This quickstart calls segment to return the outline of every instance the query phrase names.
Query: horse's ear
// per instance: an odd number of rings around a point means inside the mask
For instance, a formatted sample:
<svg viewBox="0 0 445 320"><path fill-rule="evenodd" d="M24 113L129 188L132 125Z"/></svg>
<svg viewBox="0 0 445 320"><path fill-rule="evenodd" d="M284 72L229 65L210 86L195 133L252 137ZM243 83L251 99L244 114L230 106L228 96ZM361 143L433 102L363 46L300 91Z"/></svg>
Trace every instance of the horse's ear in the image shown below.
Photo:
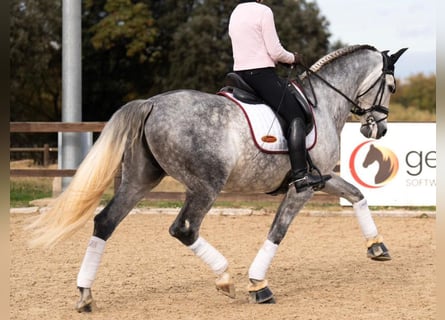
<svg viewBox="0 0 445 320"><path fill-rule="evenodd" d="M391 65L394 65L400 57L408 48L403 48L401 49L394 54L393 54L389 57Z"/></svg>

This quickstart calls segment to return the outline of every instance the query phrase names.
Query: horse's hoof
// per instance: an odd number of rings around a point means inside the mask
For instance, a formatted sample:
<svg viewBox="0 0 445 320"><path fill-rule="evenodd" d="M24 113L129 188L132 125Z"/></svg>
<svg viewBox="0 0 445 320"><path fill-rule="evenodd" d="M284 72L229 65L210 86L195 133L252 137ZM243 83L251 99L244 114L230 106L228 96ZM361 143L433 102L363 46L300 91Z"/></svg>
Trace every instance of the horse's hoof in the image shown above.
<svg viewBox="0 0 445 320"><path fill-rule="evenodd" d="M76 310L80 313L91 313L93 310L93 305L92 303L88 304L83 303L79 302L78 302L76 306Z"/></svg>
<svg viewBox="0 0 445 320"><path fill-rule="evenodd" d="M387 261L392 259L386 247L383 243L384 242L381 242L377 243L373 243L367 250L367 254L368 258L369 258L376 261Z"/></svg>
<svg viewBox="0 0 445 320"><path fill-rule="evenodd" d="M236 295L235 290L234 282L233 282L229 273L228 272L224 272L215 282L217 290L224 294L225 295L231 298L235 298Z"/></svg>
<svg viewBox="0 0 445 320"><path fill-rule="evenodd" d="M80 299L77 303L76 306L76 310L80 313L84 312L89 313L90 313L95 309L95 305L92 296L91 289L87 288L83 288L79 287L80 295Z"/></svg>
<svg viewBox="0 0 445 320"><path fill-rule="evenodd" d="M268 286L264 288L257 291L250 291L249 294L249 301L250 303L261 304L273 304L276 302L272 292Z"/></svg>
<svg viewBox="0 0 445 320"><path fill-rule="evenodd" d="M272 292L268 286L267 280L259 281L254 280L250 279L251 282L248 287L249 295L249 301L250 303L259 304L273 304L275 303L275 299Z"/></svg>

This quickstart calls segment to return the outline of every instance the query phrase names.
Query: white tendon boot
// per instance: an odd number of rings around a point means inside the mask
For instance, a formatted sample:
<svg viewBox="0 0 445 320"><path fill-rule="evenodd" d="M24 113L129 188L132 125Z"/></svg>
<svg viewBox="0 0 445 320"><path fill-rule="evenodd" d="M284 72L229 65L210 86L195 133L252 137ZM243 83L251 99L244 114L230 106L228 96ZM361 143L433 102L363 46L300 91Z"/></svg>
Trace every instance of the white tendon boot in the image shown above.
<svg viewBox="0 0 445 320"><path fill-rule="evenodd" d="M77 286L80 291L80 299L77 303L76 308L78 312L91 312L95 306L92 295L91 291L91 287L96 277L97 271L99 267L102 256L105 249L105 241L97 237L92 236L90 240L79 272L77 278Z"/></svg>
<svg viewBox="0 0 445 320"><path fill-rule="evenodd" d="M383 237L379 234L376 226L373 219L366 200L365 198L353 204L353 208L363 235L366 239L367 255L370 259L381 261L391 260L391 258L386 247L383 242Z"/></svg>
<svg viewBox="0 0 445 320"><path fill-rule="evenodd" d="M235 298L235 289L233 281L228 271L228 262L226 258L216 249L211 245L202 237L198 237L198 238L193 244L189 246L189 249L193 251L201 260L207 264L218 277L215 282L216 288L224 294L232 298Z"/></svg>
<svg viewBox="0 0 445 320"><path fill-rule="evenodd" d="M256 256L249 269L249 278L250 282L247 288L249 295L249 299L250 303L276 303L272 292L268 286L268 281L265 279L267 271L276 253L278 246L269 240L266 240Z"/></svg>

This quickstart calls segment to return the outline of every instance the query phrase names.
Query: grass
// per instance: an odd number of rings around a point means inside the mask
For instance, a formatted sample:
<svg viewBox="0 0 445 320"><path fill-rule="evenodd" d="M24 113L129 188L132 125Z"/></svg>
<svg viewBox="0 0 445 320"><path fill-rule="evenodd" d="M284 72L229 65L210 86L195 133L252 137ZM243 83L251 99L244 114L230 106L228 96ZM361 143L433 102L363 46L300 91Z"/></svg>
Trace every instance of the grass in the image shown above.
<svg viewBox="0 0 445 320"><path fill-rule="evenodd" d="M35 179L27 178L11 178L10 183L10 207L27 207L30 205L30 201L37 199L47 198L52 196L52 179L46 178Z"/></svg>

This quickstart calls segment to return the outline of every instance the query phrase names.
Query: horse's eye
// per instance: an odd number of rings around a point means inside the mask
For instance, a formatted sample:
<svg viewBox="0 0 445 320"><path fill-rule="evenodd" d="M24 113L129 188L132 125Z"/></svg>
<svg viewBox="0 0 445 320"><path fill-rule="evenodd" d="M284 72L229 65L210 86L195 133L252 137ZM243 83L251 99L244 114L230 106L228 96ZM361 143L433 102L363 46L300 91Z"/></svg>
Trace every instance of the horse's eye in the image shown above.
<svg viewBox="0 0 445 320"><path fill-rule="evenodd" d="M388 88L391 93L395 93L396 92L396 88L395 84L390 84L389 83Z"/></svg>
<svg viewBox="0 0 445 320"><path fill-rule="evenodd" d="M393 95L396 91L396 81L394 78L393 82L394 81L393 83L389 82L391 83L388 83L388 88L389 90Z"/></svg>

